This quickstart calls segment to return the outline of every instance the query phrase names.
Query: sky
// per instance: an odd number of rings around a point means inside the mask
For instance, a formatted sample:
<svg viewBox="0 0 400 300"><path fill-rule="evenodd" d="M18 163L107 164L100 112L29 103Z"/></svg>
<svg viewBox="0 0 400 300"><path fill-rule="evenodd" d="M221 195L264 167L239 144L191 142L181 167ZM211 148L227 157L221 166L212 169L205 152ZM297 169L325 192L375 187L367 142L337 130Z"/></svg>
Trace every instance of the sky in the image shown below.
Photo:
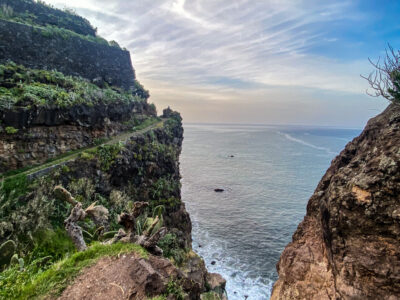
<svg viewBox="0 0 400 300"><path fill-rule="evenodd" d="M368 119L382 111L389 104L385 99L369 97L366 93L369 84L359 75L368 75L373 69L367 59L377 60L383 53L389 42L394 48L400 47L400 1L337 0L176 0L45 0L58 8L69 7L88 19L98 30L98 34L109 40L114 40L131 52L132 61L138 79L150 92L150 101L156 104L159 111L168 106L181 112L184 122L212 123L283 124L296 124L362 128Z"/></svg>

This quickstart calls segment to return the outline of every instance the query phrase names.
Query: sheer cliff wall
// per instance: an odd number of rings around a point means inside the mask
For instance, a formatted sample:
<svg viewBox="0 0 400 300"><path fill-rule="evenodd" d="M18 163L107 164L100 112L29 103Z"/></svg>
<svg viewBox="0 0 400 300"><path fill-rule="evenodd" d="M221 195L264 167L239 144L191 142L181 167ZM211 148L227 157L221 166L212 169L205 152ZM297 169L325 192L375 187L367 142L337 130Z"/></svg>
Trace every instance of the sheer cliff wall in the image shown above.
<svg viewBox="0 0 400 300"><path fill-rule="evenodd" d="M5 63L9 61L34 69L56 70L66 75L79 76L90 80L95 83L102 84L106 83L109 85L120 87L126 90L134 89L135 85L135 73L133 69L129 52L121 49L119 47L107 45L103 43L92 41L70 31L51 27L47 28L38 27L0 19L0 63Z"/></svg>

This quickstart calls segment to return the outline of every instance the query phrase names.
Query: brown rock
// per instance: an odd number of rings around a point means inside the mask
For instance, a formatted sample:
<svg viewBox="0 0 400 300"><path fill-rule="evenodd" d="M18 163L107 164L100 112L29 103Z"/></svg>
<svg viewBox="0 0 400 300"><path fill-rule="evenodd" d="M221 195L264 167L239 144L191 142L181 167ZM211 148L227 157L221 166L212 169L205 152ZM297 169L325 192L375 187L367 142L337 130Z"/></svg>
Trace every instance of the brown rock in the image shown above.
<svg viewBox="0 0 400 300"><path fill-rule="evenodd" d="M170 278L179 277L180 273L168 260L154 256L150 256L148 260L142 258L135 254L129 254L116 258L103 258L93 266L84 271L82 275L76 278L72 285L67 288L59 298L60 300L89 299L97 300L108 299L144 299L148 296L153 296L161 294L166 291L166 286Z"/></svg>
<svg viewBox="0 0 400 300"><path fill-rule="evenodd" d="M307 205L307 214L295 232L291 243L285 248L277 265L279 278L274 287L271 299L400 299L400 220L400 106L392 104L381 114L370 120L361 135L348 144L344 150L333 161Z"/></svg>
<svg viewBox="0 0 400 300"><path fill-rule="evenodd" d="M103 258L94 265L83 271L82 275L78 276L57 300L72 300L89 299L93 300L114 299L145 299L165 294L167 290L168 281L173 280L181 286L185 295L185 299L199 299L201 293L205 291L205 279L207 272L200 257L194 254L189 257L188 264L180 270L167 259L156 256L150 255L147 260L134 253L122 255L120 258ZM173 295L169 295L171 299L175 299Z"/></svg>
<svg viewBox="0 0 400 300"><path fill-rule="evenodd" d="M216 273L208 273L206 279L208 287L211 291L217 292L218 294L223 295L225 292L226 281L220 274Z"/></svg>

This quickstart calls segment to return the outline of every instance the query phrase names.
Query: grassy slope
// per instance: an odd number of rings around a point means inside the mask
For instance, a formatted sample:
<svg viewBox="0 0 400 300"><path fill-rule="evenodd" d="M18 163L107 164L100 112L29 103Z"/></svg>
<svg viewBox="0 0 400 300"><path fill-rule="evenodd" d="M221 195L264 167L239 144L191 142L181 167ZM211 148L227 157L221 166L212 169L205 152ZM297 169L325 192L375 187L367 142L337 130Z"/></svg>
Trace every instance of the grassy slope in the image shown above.
<svg viewBox="0 0 400 300"><path fill-rule="evenodd" d="M7 270L0 274L0 299L42 299L46 296L54 296L59 295L72 280L75 277L79 274L81 270L96 263L101 258L107 256L116 256L123 253L136 252L145 258L149 257L145 249L135 244L126 244L118 243L111 245L103 245L96 243L85 251L75 253L69 257L65 258L54 264L44 272L39 268L34 268L30 271L29 266L24 272L20 272L19 267L16 266Z"/></svg>

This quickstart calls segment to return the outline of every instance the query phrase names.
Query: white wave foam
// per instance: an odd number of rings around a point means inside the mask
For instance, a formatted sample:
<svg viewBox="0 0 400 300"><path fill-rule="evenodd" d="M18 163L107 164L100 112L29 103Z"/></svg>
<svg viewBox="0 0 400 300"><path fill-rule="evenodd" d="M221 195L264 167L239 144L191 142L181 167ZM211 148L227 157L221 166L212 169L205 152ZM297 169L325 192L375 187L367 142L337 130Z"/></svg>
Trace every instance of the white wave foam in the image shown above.
<svg viewBox="0 0 400 300"><path fill-rule="evenodd" d="M248 267L241 263L239 259L233 254L227 251L228 246L226 242L210 237L208 233L200 229L196 220L196 216L191 213L193 227L192 231L193 239L193 249L204 259L209 272L215 272L221 274L227 281L226 290L228 295L228 299L233 300L241 300L245 299L252 300L265 300L269 299L271 292L273 283L270 279L259 276L255 277L248 274ZM216 264L211 264L214 260Z"/></svg>
<svg viewBox="0 0 400 300"><path fill-rule="evenodd" d="M329 154L332 155L336 154L337 153L333 152L328 148L314 145L305 141L294 137L289 134L280 132L277 132L282 135L287 139L291 141L296 142L303 145L310 147L314 149L324 151Z"/></svg>

